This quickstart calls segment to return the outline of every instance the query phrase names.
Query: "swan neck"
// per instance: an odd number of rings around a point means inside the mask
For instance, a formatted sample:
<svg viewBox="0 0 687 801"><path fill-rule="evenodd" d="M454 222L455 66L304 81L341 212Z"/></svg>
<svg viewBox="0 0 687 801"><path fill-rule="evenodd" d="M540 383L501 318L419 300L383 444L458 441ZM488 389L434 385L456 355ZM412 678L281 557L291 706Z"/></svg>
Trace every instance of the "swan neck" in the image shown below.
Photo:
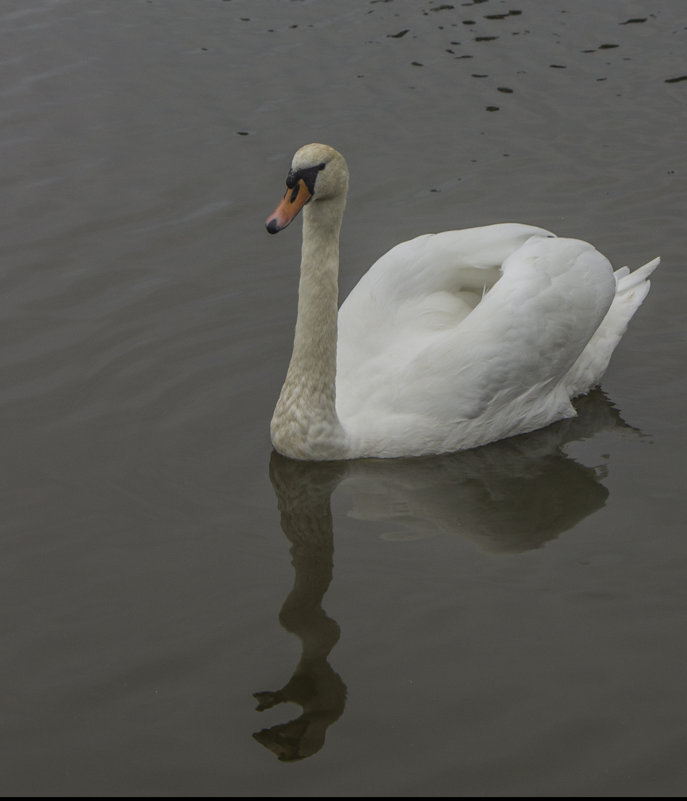
<svg viewBox="0 0 687 801"><path fill-rule="evenodd" d="M343 431L336 412L336 381L339 239L344 203L333 199L314 203L304 208L302 250L297 317L291 361L272 422L272 441L278 451L293 458L306 459L342 458Z"/></svg>

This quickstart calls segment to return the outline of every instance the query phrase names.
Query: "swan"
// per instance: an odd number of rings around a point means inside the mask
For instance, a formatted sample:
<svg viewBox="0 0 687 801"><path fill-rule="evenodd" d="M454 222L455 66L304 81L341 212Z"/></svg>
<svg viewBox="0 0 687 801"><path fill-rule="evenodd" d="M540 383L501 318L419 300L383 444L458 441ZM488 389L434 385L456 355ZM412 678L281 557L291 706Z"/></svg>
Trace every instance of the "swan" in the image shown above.
<svg viewBox="0 0 687 801"><path fill-rule="evenodd" d="M649 277L660 261L658 257L632 272L626 267L614 271L609 261L588 242L559 237L537 226L508 223L422 235L395 246L372 265L338 310L339 238L350 176L344 156L330 146L313 142L298 149L292 160L284 197L265 224L271 235L283 230L303 210L303 223L298 308L291 359L269 429L274 450L295 460L332 460L426 456L468 449L534 430L577 414L570 400L598 384L619 341L650 288Z"/></svg>

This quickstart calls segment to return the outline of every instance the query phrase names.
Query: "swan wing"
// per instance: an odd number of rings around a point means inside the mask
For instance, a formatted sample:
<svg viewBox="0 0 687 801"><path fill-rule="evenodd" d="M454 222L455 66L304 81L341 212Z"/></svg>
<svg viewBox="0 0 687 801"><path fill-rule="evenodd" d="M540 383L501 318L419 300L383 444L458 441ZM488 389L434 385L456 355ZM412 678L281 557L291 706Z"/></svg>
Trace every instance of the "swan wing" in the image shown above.
<svg viewBox="0 0 687 801"><path fill-rule="evenodd" d="M501 267L506 258L533 236L554 236L544 229L522 224L498 224L475 228L423 235L397 245L381 257L363 276L342 305L338 317L337 372L343 384L349 384L349 378L359 374L360 364L380 356L385 358L397 350L407 358L408 345L415 349L424 345L423 334L453 327L474 308L488 289L499 279Z"/></svg>
<svg viewBox="0 0 687 801"><path fill-rule="evenodd" d="M354 301L356 329L350 328L352 314L344 312L340 339L365 339L371 330L372 348L358 342L343 344L342 372L337 385L337 407L345 425L372 448L392 455L395 441L403 442L407 453L409 436L414 437L416 454L469 447L533 429L573 414L564 380L604 318L615 296L616 283L609 261L585 241L552 237L548 232L528 226L505 225L467 232L449 232L459 244L471 238L475 244L487 240L485 249L470 253L462 250L456 276L451 277L446 251L452 236L437 243L407 243L420 248L419 273L425 277L420 281L406 262L400 263L402 289L396 289L394 299L375 297L385 285L386 275L376 278L375 293L366 288L365 302ZM487 291L471 309L470 292L479 294L481 278ZM430 275L429 255L437 255L439 277ZM366 322L362 311L378 311ZM377 326L391 323L383 335ZM392 256L394 249L374 266ZM349 360L356 353L357 365Z"/></svg>

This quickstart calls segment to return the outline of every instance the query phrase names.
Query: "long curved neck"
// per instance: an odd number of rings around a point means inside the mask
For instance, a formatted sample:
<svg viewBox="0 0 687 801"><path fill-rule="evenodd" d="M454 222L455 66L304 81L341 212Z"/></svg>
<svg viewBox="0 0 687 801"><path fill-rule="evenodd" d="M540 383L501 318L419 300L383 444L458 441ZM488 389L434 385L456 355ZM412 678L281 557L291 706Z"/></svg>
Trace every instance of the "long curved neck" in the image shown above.
<svg viewBox="0 0 687 801"><path fill-rule="evenodd" d="M337 342L339 241L339 235L345 203L345 196L311 203L304 208L302 250L298 308L292 356L287 374L271 424L272 441L276 449L284 455L300 459L330 459L343 457L343 431L336 412L335 401Z"/></svg>

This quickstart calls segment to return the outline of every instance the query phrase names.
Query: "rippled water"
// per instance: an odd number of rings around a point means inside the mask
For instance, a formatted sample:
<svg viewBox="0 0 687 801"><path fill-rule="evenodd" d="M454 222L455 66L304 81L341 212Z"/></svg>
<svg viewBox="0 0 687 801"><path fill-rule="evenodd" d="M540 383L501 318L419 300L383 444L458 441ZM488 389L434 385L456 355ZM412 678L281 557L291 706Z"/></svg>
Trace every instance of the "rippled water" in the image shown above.
<svg viewBox="0 0 687 801"><path fill-rule="evenodd" d="M0 767L3 795L660 796L685 794L687 547L685 539L685 158L687 17L683 0L536 0L465 2L369 0L5 0L0 4L3 226L0 277L0 427L3 456ZM600 390L583 400L578 419L476 451L427 460L328 465L295 464L271 454L268 422L287 366L295 315L299 237L296 228L268 238L262 223L279 199L293 150L309 141L326 141L346 154L353 178L342 243L342 297L375 258L399 240L431 231L514 219L590 240L618 266L663 257L649 297L633 321Z"/></svg>

